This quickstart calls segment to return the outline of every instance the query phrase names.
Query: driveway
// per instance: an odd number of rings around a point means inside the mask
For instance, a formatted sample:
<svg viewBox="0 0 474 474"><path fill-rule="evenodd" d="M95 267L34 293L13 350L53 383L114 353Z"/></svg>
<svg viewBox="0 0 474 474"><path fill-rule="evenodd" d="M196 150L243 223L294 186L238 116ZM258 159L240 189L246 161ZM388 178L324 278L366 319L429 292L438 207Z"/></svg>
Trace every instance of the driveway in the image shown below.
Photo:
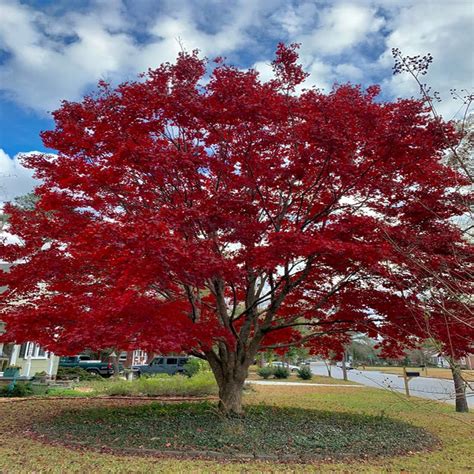
<svg viewBox="0 0 474 474"><path fill-rule="evenodd" d="M409 382L410 394L414 396L424 398L441 401L454 405L455 395L454 385L452 381L425 377L419 377L413 379ZM390 374L386 374L379 371L367 371L354 369L348 371L348 379L362 384L371 387L391 390L405 394L404 382L403 378L399 376ZM311 370L314 375L328 375L326 365L322 362L311 363ZM338 379L343 379L342 369L332 366L331 369L332 377ZM474 408L474 391L468 389L467 396L469 408Z"/></svg>

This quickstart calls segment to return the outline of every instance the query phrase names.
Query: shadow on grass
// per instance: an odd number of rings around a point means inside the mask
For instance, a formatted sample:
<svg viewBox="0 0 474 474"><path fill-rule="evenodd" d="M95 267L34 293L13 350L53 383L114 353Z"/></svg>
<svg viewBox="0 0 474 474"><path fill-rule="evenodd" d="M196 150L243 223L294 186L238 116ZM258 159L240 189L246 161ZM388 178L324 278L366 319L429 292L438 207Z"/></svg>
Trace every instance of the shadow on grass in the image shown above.
<svg viewBox="0 0 474 474"><path fill-rule="evenodd" d="M433 435L418 427L383 416L352 414L294 408L284 408L261 405L247 405L245 417L228 419L220 415L215 404L209 402L169 404L154 402L140 406L96 408L77 411L65 411L53 418L40 420L32 426L34 432L49 440L74 447L108 449L126 454L171 455L206 457L219 457L227 460L248 458L304 461L332 459L358 460L381 456L391 456L429 450L437 446L439 442Z"/></svg>

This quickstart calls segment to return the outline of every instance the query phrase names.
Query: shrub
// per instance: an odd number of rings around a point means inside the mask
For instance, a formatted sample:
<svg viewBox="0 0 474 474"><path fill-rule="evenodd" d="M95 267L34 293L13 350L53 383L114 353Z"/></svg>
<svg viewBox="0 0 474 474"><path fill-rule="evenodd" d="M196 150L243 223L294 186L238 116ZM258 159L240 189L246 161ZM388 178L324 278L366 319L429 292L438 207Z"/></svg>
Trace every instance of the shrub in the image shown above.
<svg viewBox="0 0 474 474"><path fill-rule="evenodd" d="M13 385L13 387L10 385L0 386L0 397L24 397L34 394L30 383L18 383L18 382Z"/></svg>
<svg viewBox="0 0 474 474"><path fill-rule="evenodd" d="M258 369L257 374L261 377L265 379L267 379L274 374L275 371L273 367L269 366L265 366Z"/></svg>
<svg viewBox="0 0 474 474"><path fill-rule="evenodd" d="M191 377L197 374L200 370L200 365L198 360L196 359L189 359L187 363L185 364L184 369L184 373L189 377Z"/></svg>
<svg viewBox="0 0 474 474"><path fill-rule="evenodd" d="M309 366L304 366L297 371L297 375L300 379L305 380L309 380L312 378L312 374L311 370Z"/></svg>
<svg viewBox="0 0 474 474"><path fill-rule="evenodd" d="M80 367L59 367L56 378L59 380L68 380L79 379L80 381L89 380L95 380L99 378L98 374L88 372Z"/></svg>
<svg viewBox="0 0 474 474"><path fill-rule="evenodd" d="M208 362L200 359L196 358L193 357L188 360L184 367L184 373L189 377L191 377L195 375L200 372L206 371L210 371L210 368Z"/></svg>
<svg viewBox="0 0 474 474"><path fill-rule="evenodd" d="M290 373L290 371L285 367L279 366L274 369L274 374L275 378L280 379L285 379L289 377Z"/></svg>
<svg viewBox="0 0 474 474"><path fill-rule="evenodd" d="M86 384L93 390L96 395L103 394L115 396L202 396L213 395L217 393L217 387L215 379L212 373L202 371L191 377L180 375L157 374L152 377L141 377L131 381L123 380L112 380L96 381Z"/></svg>

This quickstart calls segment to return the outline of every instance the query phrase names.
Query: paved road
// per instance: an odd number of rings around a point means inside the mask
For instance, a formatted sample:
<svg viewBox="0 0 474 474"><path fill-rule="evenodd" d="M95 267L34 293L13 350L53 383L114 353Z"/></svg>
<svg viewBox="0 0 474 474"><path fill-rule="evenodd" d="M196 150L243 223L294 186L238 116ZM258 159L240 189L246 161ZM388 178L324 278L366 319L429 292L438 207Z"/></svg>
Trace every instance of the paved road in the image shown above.
<svg viewBox="0 0 474 474"><path fill-rule="evenodd" d="M246 383L250 384L265 385L278 386L276 385L297 386L303 386L322 387L320 386L329 387L336 387L340 386L347 387L364 388L360 385L350 384L331 384L311 383L299 382L277 381L253 380L247 380Z"/></svg>
<svg viewBox="0 0 474 474"><path fill-rule="evenodd" d="M419 377L409 381L410 393L414 396L441 401L454 404L455 393L453 381L424 377ZM402 377L377 371L353 370L348 371L348 379L370 387L388 389L405 394L404 382ZM328 375L325 364L321 362L311 363L311 369L314 375ZM332 366L332 377L339 379L343 379L342 369ZM467 396L469 408L474 408L474 391L468 390Z"/></svg>

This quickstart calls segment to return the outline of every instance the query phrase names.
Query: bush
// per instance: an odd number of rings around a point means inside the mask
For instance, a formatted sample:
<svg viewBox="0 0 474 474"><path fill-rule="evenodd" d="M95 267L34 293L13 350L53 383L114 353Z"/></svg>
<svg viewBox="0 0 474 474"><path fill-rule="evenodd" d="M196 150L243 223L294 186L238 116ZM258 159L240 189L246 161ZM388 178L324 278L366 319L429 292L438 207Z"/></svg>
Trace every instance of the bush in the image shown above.
<svg viewBox="0 0 474 474"><path fill-rule="evenodd" d="M201 368L198 360L193 358L194 359L189 359L187 363L184 366L184 373L189 377L191 377L195 375L199 372Z"/></svg>
<svg viewBox="0 0 474 474"><path fill-rule="evenodd" d="M34 394L30 383L20 383L16 382L12 388L10 385L0 386L0 397L24 397Z"/></svg>
<svg viewBox="0 0 474 474"><path fill-rule="evenodd" d="M300 379L305 380L309 380L312 378L312 374L311 370L309 366L304 366L297 371L297 375Z"/></svg>
<svg viewBox="0 0 474 474"><path fill-rule="evenodd" d="M275 371L273 367L269 366L265 366L258 369L257 374L261 377L265 379L267 379L273 375Z"/></svg>
<svg viewBox="0 0 474 474"><path fill-rule="evenodd" d="M285 379L289 377L290 373L290 372L287 368L280 366L279 366L274 369L274 374L275 378L280 379Z"/></svg>
<svg viewBox="0 0 474 474"><path fill-rule="evenodd" d="M157 374L152 377L141 377L131 381L123 380L100 380L87 383L87 387L93 390L93 395L128 396L202 396L213 395L217 393L217 385L214 377L212 373L202 371L191 377L180 375Z"/></svg>
<svg viewBox="0 0 474 474"><path fill-rule="evenodd" d="M59 380L69 380L78 379L81 381L95 380L101 377L94 373L87 372L87 371L79 367L59 367L58 369L56 378Z"/></svg>
<svg viewBox="0 0 474 474"><path fill-rule="evenodd" d="M191 377L195 375L200 372L206 372L210 371L210 367L207 361L196 358L193 357L188 360L184 367L184 373L189 377Z"/></svg>

